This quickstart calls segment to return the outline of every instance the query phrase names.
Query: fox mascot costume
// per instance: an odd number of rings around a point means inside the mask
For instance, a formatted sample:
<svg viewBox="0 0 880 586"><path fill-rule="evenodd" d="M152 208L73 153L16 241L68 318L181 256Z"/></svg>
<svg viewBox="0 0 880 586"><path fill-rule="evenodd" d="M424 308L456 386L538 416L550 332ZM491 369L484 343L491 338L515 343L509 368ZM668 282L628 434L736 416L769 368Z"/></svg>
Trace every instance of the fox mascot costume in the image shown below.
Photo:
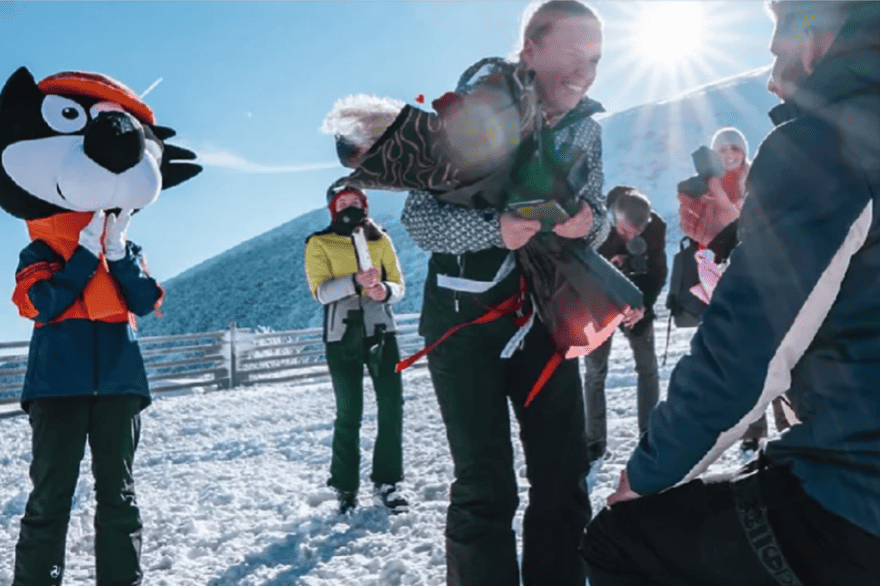
<svg viewBox="0 0 880 586"><path fill-rule="evenodd" d="M134 335L135 316L148 314L160 304L164 291L147 271L140 248L125 237L133 213L156 201L161 191L198 175L202 167L189 162L196 154L164 142L175 132L156 124L155 114L136 94L116 80L98 73L61 72L37 82L23 66L9 78L0 94L0 208L26 222L32 242L21 251L13 299L22 315L35 321L21 401L33 431L30 476L34 484L21 523L21 530L15 553L14 585L60 585L64 574L65 541L73 494L86 442L90 445L96 494L95 545L97 584L133 585L142 583L140 560L142 524L133 489L132 463L140 432L139 412L151 402L142 355Z"/></svg>

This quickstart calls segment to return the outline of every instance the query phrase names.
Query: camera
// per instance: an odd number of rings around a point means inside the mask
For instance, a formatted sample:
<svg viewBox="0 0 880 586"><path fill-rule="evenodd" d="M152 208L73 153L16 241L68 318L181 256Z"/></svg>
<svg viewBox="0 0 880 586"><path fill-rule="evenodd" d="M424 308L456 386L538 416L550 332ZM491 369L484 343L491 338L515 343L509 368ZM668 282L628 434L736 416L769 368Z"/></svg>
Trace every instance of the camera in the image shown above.
<svg viewBox="0 0 880 586"><path fill-rule="evenodd" d="M648 273L647 258L647 244L645 240L642 236L636 236L626 242L626 247L628 254L627 262L622 272L628 276L636 276Z"/></svg>
<svg viewBox="0 0 880 586"><path fill-rule="evenodd" d="M722 177L725 173L725 168L718 154L713 150L706 146L702 146L692 153L692 159L697 174L677 184L678 192L697 199L708 192L708 181L713 177Z"/></svg>

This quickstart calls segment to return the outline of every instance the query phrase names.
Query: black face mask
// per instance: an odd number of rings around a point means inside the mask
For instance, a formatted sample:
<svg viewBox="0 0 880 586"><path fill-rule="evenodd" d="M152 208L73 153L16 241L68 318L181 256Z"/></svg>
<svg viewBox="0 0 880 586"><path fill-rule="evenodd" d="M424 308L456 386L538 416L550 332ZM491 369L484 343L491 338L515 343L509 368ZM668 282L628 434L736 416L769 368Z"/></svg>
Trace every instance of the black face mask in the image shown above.
<svg viewBox="0 0 880 586"><path fill-rule="evenodd" d="M356 226L362 222L366 216L365 209L355 206L349 206L337 212L334 225L339 231L350 234Z"/></svg>

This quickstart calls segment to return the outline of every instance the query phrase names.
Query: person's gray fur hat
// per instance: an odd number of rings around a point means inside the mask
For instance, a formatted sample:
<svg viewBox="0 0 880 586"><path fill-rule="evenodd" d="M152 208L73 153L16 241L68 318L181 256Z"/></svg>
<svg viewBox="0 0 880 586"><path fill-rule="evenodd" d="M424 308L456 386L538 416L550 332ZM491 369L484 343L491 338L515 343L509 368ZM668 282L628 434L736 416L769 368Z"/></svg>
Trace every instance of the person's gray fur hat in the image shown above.
<svg viewBox="0 0 880 586"><path fill-rule="evenodd" d="M747 140L741 131L733 127L725 127L717 131L713 137L710 145L713 150L717 150L720 146L727 145L734 145L738 146L742 149L747 158L749 153Z"/></svg>

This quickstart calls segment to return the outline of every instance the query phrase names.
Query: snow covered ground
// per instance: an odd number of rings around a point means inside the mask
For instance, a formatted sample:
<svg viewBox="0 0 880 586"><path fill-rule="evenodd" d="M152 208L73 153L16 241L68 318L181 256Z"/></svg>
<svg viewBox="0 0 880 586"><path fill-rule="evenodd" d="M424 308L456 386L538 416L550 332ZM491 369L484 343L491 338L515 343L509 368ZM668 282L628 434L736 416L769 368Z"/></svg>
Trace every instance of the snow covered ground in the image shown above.
<svg viewBox="0 0 880 586"><path fill-rule="evenodd" d="M143 415L142 439L136 458L136 488L145 528L142 563L149 586L397 586L443 585L445 576L443 529L452 469L442 422L426 368L405 372L405 492L414 505L409 512L392 517L374 506L363 490L353 517L337 516L334 494L325 486L330 461L334 402L329 382L305 385L281 384L243 388L225 392L158 398ZM609 369L607 398L610 459L605 462L591 497L596 512L615 487L621 470L637 439L635 383L631 352L622 335L614 340ZM11 584L15 541L30 486L27 474L30 434L25 416L0 421L0 585ZM66 585L94 584L93 534L94 496L88 453L82 464L68 532ZM362 487L369 487L369 463L375 436L376 414L369 382L362 433ZM673 330L666 367L661 366L662 396L673 365L686 350L693 330ZM521 503L514 525L519 535L527 493L522 451L516 450ZM741 463L736 448L729 450L710 471L732 470ZM666 318L662 315L655 324L660 362L666 340Z"/></svg>

